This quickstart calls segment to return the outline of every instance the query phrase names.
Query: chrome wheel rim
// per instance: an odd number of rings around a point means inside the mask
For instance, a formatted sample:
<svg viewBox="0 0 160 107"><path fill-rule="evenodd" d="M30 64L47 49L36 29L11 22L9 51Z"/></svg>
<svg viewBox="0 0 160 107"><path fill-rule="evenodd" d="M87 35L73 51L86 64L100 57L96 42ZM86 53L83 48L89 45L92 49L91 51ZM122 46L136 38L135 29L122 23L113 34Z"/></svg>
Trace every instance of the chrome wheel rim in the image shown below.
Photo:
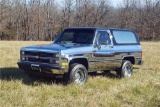
<svg viewBox="0 0 160 107"><path fill-rule="evenodd" d="M76 69L75 76L75 83L82 84L83 84L85 80L85 76L82 70L78 69L77 71Z"/></svg>
<svg viewBox="0 0 160 107"><path fill-rule="evenodd" d="M128 64L127 64L124 69L125 73L125 77L131 77L132 73L132 66Z"/></svg>

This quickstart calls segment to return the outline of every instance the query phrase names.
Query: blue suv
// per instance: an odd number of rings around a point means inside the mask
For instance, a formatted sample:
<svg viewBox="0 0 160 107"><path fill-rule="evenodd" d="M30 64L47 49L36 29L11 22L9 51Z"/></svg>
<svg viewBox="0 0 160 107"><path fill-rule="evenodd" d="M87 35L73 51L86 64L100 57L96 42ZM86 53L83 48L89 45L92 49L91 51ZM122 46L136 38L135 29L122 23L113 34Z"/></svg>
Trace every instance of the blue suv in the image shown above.
<svg viewBox="0 0 160 107"><path fill-rule="evenodd" d="M85 83L88 77L88 72L104 71L104 72L112 70L116 71L117 75L121 77L131 77L132 73L133 73L133 69L132 65L134 64L139 65L143 63L142 56L142 51L140 43L138 38L135 32L131 30L118 29L112 28L68 28L64 30L52 44L32 46L22 47L20 50L20 62L18 62L19 68L24 70L27 73L31 75L38 74L42 74L42 76L62 76L67 83L72 83L81 84Z"/></svg>

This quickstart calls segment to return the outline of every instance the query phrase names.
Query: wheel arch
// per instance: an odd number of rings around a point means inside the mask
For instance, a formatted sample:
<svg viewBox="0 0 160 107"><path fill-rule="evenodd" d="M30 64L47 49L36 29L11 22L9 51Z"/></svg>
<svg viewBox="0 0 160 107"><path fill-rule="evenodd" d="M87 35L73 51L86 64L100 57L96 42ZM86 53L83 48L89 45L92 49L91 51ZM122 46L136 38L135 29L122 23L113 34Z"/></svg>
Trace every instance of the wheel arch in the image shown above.
<svg viewBox="0 0 160 107"><path fill-rule="evenodd" d="M122 60L127 60L131 62L133 64L135 64L135 57L133 56L125 56L125 58L124 56Z"/></svg>
<svg viewBox="0 0 160 107"><path fill-rule="evenodd" d="M78 63L81 64L85 66L88 71L89 67L89 63L87 58L83 57L74 57L76 58L72 58L69 62L69 66L70 65L74 63Z"/></svg>

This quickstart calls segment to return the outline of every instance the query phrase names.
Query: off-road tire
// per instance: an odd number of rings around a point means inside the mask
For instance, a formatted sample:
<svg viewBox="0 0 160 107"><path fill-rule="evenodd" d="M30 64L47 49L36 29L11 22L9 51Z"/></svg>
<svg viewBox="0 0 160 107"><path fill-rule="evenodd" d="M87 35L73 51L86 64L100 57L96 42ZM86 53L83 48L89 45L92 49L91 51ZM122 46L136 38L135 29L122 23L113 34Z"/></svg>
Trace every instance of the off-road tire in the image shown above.
<svg viewBox="0 0 160 107"><path fill-rule="evenodd" d="M69 68L69 72L66 74L64 74L64 79L67 84L70 83L80 84L84 84L87 80L88 76L88 72L85 66L81 64L76 63L72 63L74 64L71 64Z"/></svg>
<svg viewBox="0 0 160 107"><path fill-rule="evenodd" d="M120 68L116 70L118 76L122 77L120 78L131 77L132 76L133 70L132 63L130 61L126 60L125 59L122 63L121 67Z"/></svg>

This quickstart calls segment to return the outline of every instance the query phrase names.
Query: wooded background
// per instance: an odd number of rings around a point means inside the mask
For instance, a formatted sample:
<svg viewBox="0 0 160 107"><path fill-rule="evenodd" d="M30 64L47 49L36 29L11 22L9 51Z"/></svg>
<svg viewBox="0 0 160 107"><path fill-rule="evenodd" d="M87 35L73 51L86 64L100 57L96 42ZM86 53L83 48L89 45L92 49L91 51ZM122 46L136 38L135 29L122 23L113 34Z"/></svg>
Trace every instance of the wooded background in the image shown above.
<svg viewBox="0 0 160 107"><path fill-rule="evenodd" d="M123 2L117 6L111 5L111 0L63 0L59 1L51 0L0 0L0 40L51 40L55 38L64 28L71 27L101 27L118 28L131 29L136 31L140 39L140 40L151 41L149 40L156 41L160 40L160 0L123 0Z"/></svg>

